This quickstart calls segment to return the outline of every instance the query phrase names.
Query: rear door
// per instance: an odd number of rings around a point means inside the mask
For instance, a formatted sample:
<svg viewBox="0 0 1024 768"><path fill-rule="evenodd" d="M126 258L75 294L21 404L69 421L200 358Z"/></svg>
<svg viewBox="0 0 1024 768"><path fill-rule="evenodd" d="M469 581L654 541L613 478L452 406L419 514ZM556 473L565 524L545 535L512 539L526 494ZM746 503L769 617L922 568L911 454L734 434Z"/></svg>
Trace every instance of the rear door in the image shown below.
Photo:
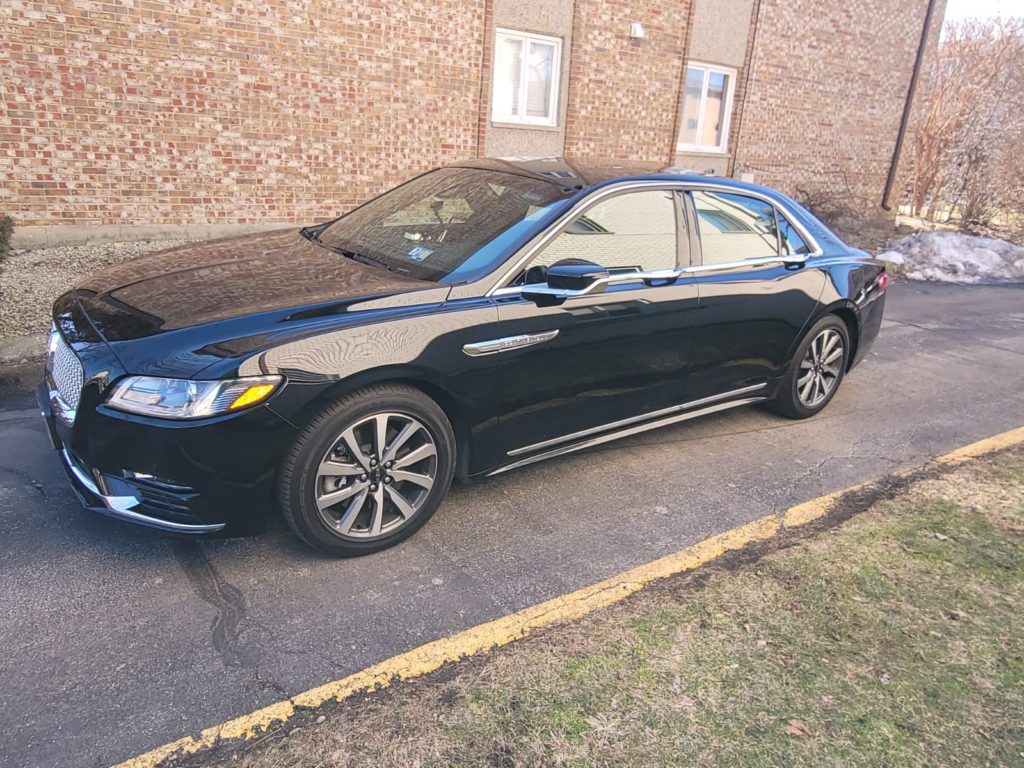
<svg viewBox="0 0 1024 768"><path fill-rule="evenodd" d="M797 341L815 309L824 285L825 275L814 263L813 241L768 200L752 194L740 194L712 187L691 189L687 199L699 238L699 262L692 271L700 293L698 331L693 337L690 385L699 396L706 397L734 391L755 394L762 388L767 392L773 379L782 373Z"/></svg>
<svg viewBox="0 0 1024 768"><path fill-rule="evenodd" d="M487 381L502 424L490 446L498 462L580 438L580 432L594 433L687 399L691 335L698 299L694 278L678 274L679 268L689 266L689 238L684 235L681 194L669 186L647 184L640 188L600 192L526 263L513 285L496 291L500 335L511 345L492 355ZM546 267L567 258L585 259L607 268L613 276L606 290L547 304L528 298L530 284L542 284ZM675 277L651 279L650 275L676 272Z"/></svg>

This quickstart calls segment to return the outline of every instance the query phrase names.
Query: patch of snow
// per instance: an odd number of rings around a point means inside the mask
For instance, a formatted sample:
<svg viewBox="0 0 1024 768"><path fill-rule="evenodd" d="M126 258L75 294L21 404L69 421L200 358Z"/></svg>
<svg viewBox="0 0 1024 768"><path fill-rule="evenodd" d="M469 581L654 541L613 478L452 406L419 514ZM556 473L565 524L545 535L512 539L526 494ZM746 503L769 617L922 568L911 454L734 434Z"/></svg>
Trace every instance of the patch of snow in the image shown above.
<svg viewBox="0 0 1024 768"><path fill-rule="evenodd" d="M889 244L889 249L877 257L883 260L906 267L906 277L911 280L965 283L1024 282L1024 248L1003 240L982 237L956 232L929 232L916 234Z"/></svg>

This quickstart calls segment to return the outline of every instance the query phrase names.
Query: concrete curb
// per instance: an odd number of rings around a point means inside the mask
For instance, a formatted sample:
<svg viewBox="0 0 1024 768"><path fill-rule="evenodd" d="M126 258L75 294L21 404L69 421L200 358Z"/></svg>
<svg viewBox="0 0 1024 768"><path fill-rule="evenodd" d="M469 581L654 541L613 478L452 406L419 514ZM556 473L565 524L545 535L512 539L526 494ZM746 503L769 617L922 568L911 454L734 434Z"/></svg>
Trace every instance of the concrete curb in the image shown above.
<svg viewBox="0 0 1024 768"><path fill-rule="evenodd" d="M93 243L175 240L199 241L300 226L286 223L269 224L121 225L117 224L103 225L67 225L15 227L10 245L13 249L22 250Z"/></svg>
<svg viewBox="0 0 1024 768"><path fill-rule="evenodd" d="M0 365L0 395L6 395L33 391L42 380L44 362L42 358L22 363L10 365Z"/></svg>

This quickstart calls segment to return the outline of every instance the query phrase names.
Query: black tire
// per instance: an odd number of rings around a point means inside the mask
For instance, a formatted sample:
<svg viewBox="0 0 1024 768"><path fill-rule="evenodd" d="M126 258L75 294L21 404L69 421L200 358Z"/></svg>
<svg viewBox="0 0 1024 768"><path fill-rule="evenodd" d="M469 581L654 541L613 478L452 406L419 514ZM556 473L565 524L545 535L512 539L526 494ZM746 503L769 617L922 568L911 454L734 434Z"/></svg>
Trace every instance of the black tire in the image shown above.
<svg viewBox="0 0 1024 768"><path fill-rule="evenodd" d="M380 384L366 387L343 396L319 413L300 433L286 455L279 476L278 496L284 518L295 533L310 546L333 556L343 557L365 555L388 548L413 535L436 511L450 486L455 465L456 444L453 429L445 414L435 401L419 390L403 384ZM412 433L426 444L432 444L436 451L433 457L424 459L434 471L432 486L420 492L415 513L403 524L391 493L404 487L402 481L386 477L383 462L374 470L380 474L338 478L335 482L367 485L363 497L366 511L356 513L348 537L342 534L343 522L330 529L326 519L336 512L345 520L346 502L340 501L322 514L317 499L325 500L340 492L325 484L334 479L322 476L320 466L343 467L346 472L363 464L353 453L345 455L348 463L325 463L348 449L342 435L354 427L361 435L374 428L367 420L377 418L379 414L388 414L392 421L384 420L386 434L388 425L407 417L409 423L417 422L422 430ZM377 509L376 498L384 499L382 518L390 512L395 529L372 536L371 521ZM379 454L370 442L370 450L359 449L364 459ZM378 485L369 485L376 476ZM400 466L392 471L402 474ZM410 485L416 493L420 486Z"/></svg>
<svg viewBox="0 0 1024 768"><path fill-rule="evenodd" d="M804 419L815 415L825 408L838 391L846 372L850 351L850 342L848 329L843 320L834 315L827 315L815 323L807 333L797 348L793 358L774 398L770 405L773 410L789 419ZM808 357L812 344L821 338L820 344L832 338L831 333L837 334L842 344L842 353L838 360L832 361L838 373L834 378L827 379L832 385L820 400L809 402L801 396L800 380L809 370L801 367ZM822 371L823 380L831 374ZM810 371L820 370L813 367L819 363L813 363Z"/></svg>

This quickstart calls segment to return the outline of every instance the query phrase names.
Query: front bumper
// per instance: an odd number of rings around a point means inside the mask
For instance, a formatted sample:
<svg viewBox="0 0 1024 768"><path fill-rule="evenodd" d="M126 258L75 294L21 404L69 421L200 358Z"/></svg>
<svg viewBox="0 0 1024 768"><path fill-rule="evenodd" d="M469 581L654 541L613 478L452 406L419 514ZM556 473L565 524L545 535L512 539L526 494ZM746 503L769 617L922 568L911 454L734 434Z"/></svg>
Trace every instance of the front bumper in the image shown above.
<svg viewBox="0 0 1024 768"><path fill-rule="evenodd" d="M263 529L271 506L276 469L287 445L294 436L294 428L268 408L261 406L223 418L189 423L169 422L113 413L85 395L71 426L54 416L50 388L44 383L37 389L37 399L51 439L74 492L86 508L114 518L177 534L201 535L254 533Z"/></svg>

